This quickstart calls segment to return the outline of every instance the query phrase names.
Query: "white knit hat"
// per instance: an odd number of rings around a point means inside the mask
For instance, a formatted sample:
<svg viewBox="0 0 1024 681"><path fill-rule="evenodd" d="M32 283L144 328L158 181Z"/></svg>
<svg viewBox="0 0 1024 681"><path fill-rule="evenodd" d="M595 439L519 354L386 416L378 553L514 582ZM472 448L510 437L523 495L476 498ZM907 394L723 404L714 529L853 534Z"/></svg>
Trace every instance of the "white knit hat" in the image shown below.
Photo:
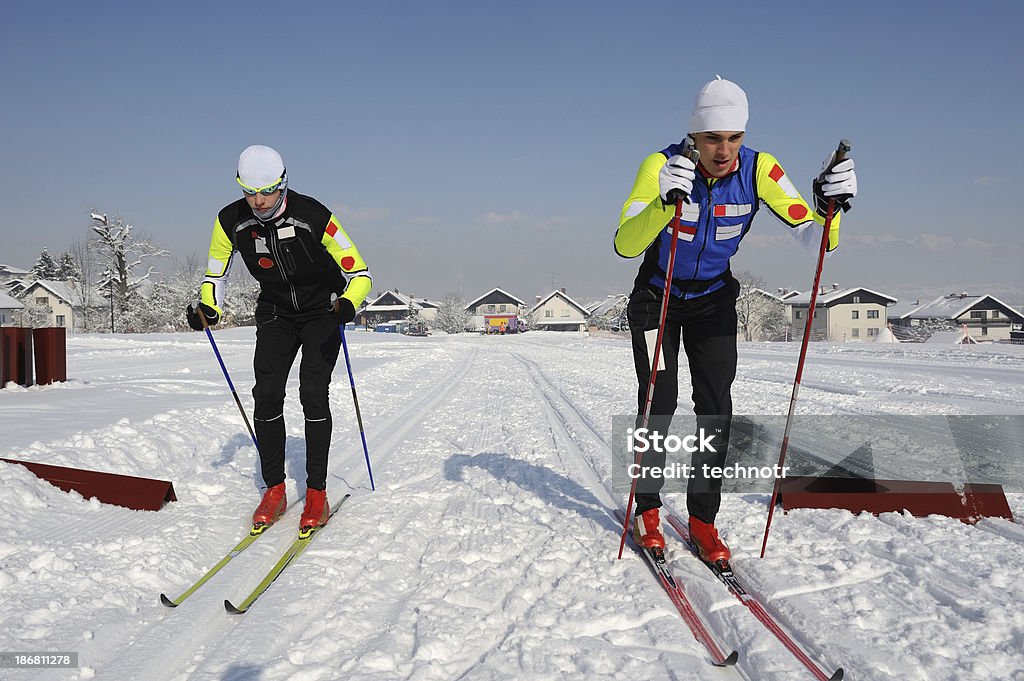
<svg viewBox="0 0 1024 681"><path fill-rule="evenodd" d="M739 86L716 75L716 79L705 84L698 93L695 99L693 114L689 122L688 132L729 131L739 132L745 131L748 115L748 104L746 94Z"/></svg>
<svg viewBox="0 0 1024 681"><path fill-rule="evenodd" d="M241 154L238 161L237 174L239 180L243 185L254 188L260 188L272 185L280 179L286 173L282 158L277 151L267 146L259 145L253 145L245 149Z"/></svg>

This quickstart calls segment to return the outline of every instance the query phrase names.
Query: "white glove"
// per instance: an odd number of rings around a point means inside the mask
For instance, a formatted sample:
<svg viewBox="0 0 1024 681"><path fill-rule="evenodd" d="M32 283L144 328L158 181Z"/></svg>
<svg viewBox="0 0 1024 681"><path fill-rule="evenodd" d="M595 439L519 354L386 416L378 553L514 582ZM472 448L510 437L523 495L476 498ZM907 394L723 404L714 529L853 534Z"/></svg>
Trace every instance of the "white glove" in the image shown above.
<svg viewBox="0 0 1024 681"><path fill-rule="evenodd" d="M857 180L854 168L855 164L853 158L848 158L828 169L835 156L833 151L825 161L820 174L813 184L816 211L821 215L826 215L829 198L834 199L837 206L842 206L845 210L849 210L849 199L855 197L857 193Z"/></svg>
<svg viewBox="0 0 1024 681"><path fill-rule="evenodd" d="M669 191L678 190L687 196L691 193L695 176L695 164L685 156L677 155L671 157L660 170L659 177L659 189L662 200L666 203L675 203L668 198Z"/></svg>

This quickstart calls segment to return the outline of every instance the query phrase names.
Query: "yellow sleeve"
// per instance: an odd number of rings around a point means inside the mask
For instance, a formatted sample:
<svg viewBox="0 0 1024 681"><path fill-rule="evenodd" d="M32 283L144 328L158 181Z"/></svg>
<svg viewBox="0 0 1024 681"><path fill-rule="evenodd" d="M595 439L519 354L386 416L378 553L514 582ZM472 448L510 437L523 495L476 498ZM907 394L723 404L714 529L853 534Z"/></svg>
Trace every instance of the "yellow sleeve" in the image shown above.
<svg viewBox="0 0 1024 681"><path fill-rule="evenodd" d="M823 227L826 218L817 214L804 200L775 157L765 152L759 152L757 159L756 176L757 194L779 220L795 230L795 236L803 238L805 232L815 223ZM827 250L830 252L838 248L841 211L836 211L831 223ZM817 231L813 230L805 236L810 236ZM815 237L820 244L821 234Z"/></svg>
<svg viewBox="0 0 1024 681"><path fill-rule="evenodd" d="M645 251L674 216L674 207L665 206L660 197L658 176L662 166L668 161L662 153L653 153L644 160L639 169L632 189L623 206L620 216L618 229L615 235L614 246L616 253L622 257L629 258L637 257Z"/></svg>
<svg viewBox="0 0 1024 681"><path fill-rule="evenodd" d="M348 283L342 296L350 301L356 310L369 294L372 287L372 278L365 262L355 246L345 232L337 218L332 214L323 235L322 244L344 273Z"/></svg>
<svg viewBox="0 0 1024 681"><path fill-rule="evenodd" d="M214 226L209 251L207 270L200 288L200 296L201 302L215 309L219 314L223 314L222 306L224 302L226 286L226 279L230 271L235 251L234 247L221 225L218 216Z"/></svg>

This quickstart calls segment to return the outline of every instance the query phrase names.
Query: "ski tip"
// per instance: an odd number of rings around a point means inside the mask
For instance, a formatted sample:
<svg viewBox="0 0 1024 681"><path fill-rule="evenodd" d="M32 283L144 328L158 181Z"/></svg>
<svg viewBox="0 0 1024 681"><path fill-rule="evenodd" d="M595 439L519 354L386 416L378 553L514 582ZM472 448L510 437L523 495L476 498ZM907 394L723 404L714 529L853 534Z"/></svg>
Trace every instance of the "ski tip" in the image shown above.
<svg viewBox="0 0 1024 681"><path fill-rule="evenodd" d="M844 672L843 668L838 668L832 676L830 677L829 681L841 681L844 677Z"/></svg>
<svg viewBox="0 0 1024 681"><path fill-rule="evenodd" d="M724 659L721 662L715 663L715 666L722 667L730 667L736 665L739 655L738 651L734 650Z"/></svg>
<svg viewBox="0 0 1024 681"><path fill-rule="evenodd" d="M163 605L167 607L173 608L177 607L178 604L175 603L164 594L162 592L160 595L160 600Z"/></svg>
<svg viewBox="0 0 1024 681"><path fill-rule="evenodd" d="M229 600L225 599L224 604L225 609L228 613L233 614L243 614L246 610L241 610L232 604Z"/></svg>

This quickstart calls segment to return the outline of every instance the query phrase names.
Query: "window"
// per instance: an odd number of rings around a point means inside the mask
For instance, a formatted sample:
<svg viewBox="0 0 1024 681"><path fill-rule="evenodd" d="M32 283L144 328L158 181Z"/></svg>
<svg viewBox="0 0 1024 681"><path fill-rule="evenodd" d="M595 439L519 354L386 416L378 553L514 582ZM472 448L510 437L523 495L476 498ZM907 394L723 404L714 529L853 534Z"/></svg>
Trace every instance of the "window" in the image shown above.
<svg viewBox="0 0 1024 681"><path fill-rule="evenodd" d="M505 304L501 304L499 307L499 311L501 312L505 312L507 307Z"/></svg>
<svg viewBox="0 0 1024 681"><path fill-rule="evenodd" d="M65 325L65 315L56 315L56 325L59 327L64 327Z"/></svg>
<svg viewBox="0 0 1024 681"><path fill-rule="evenodd" d="M802 311L800 310L795 310L794 313L794 318L797 319L801 319L802 317Z"/></svg>
<svg viewBox="0 0 1024 681"><path fill-rule="evenodd" d="M48 303L48 297L44 296L39 296L35 298L35 303L41 305L47 305Z"/></svg>
<svg viewBox="0 0 1024 681"><path fill-rule="evenodd" d="M986 316L986 311L982 310L975 310L970 312L970 319L984 319Z"/></svg>
<svg viewBox="0 0 1024 681"><path fill-rule="evenodd" d="M853 310L851 314L852 314L852 319L859 319L859 311L857 310Z"/></svg>
<svg viewBox="0 0 1024 681"><path fill-rule="evenodd" d="M877 328L869 328L868 331L868 336L875 336L879 335L879 331L881 331Z"/></svg>
<svg viewBox="0 0 1024 681"><path fill-rule="evenodd" d="M561 312L561 317L568 318L570 315L570 310L564 308Z"/></svg>
<svg viewBox="0 0 1024 681"><path fill-rule="evenodd" d="M851 336L854 338L859 338L860 336L860 329L858 328L855 328L851 329Z"/></svg>
<svg viewBox="0 0 1024 681"><path fill-rule="evenodd" d="M871 309L867 311L867 318L870 319L878 319L879 317L879 310L875 309Z"/></svg>
<svg viewBox="0 0 1024 681"><path fill-rule="evenodd" d="M491 304L487 306L488 312L492 312L491 313L495 312L495 305Z"/></svg>
<svg viewBox="0 0 1024 681"><path fill-rule="evenodd" d="M545 311L545 316L546 318L550 318L554 316L552 310L548 309L546 310Z"/></svg>
<svg viewBox="0 0 1024 681"><path fill-rule="evenodd" d="M858 294L857 296L853 296L853 302L854 304L858 304L861 302L861 298Z"/></svg>

